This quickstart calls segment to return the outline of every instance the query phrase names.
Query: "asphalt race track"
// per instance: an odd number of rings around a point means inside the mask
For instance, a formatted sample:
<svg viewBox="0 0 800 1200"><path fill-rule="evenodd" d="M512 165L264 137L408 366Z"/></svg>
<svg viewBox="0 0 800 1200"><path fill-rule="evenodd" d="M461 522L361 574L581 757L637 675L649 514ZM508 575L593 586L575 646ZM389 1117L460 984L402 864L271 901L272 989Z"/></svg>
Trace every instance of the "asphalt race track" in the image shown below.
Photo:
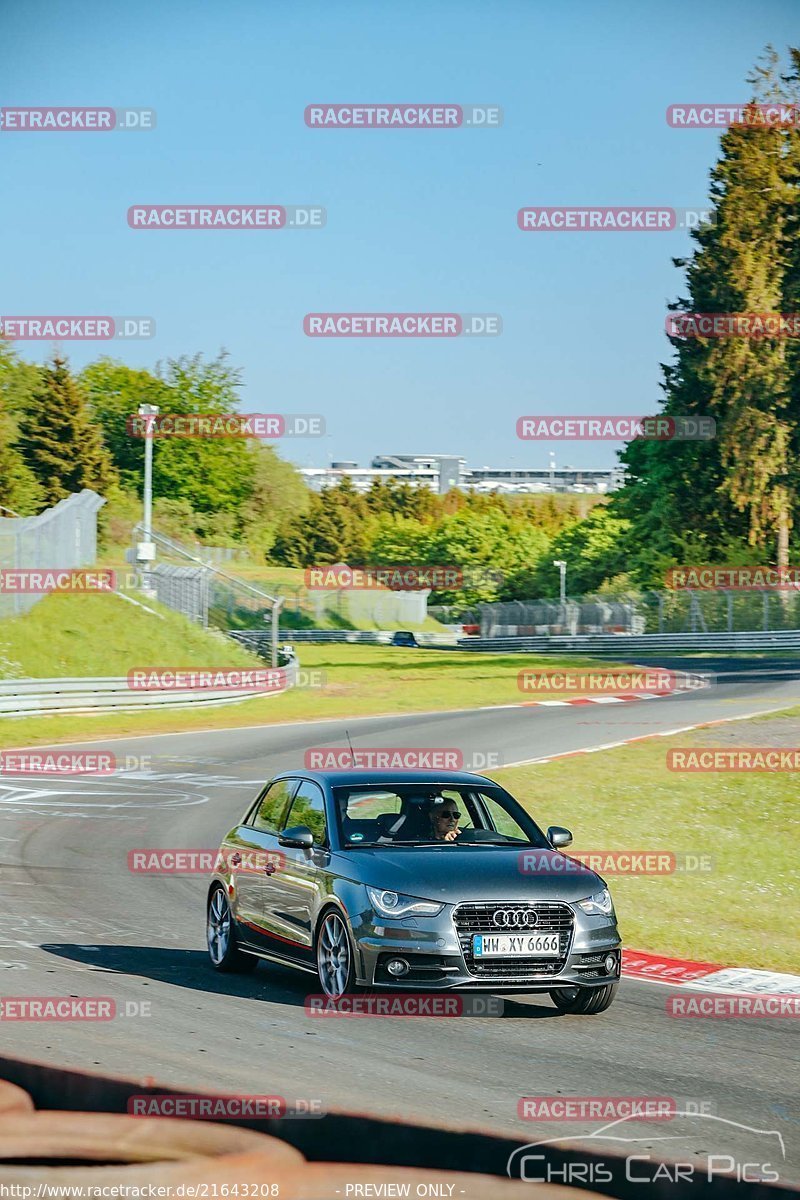
<svg viewBox="0 0 800 1200"><path fill-rule="evenodd" d="M263 781L276 771L301 765L307 746L343 745L345 722L336 721L128 739L91 744L146 760L112 777L70 779L5 778L0 786L0 862L3 914L0 936L0 996L111 995L121 1010L149 1001L152 1015L122 1016L110 1023L0 1023L3 1053L137 1078L148 1076L175 1088L316 1098L325 1107L484 1127L534 1140L580 1134L594 1125L520 1122L515 1113L521 1096L659 1096L704 1103L715 1115L751 1128L782 1131L788 1153L781 1177L800 1181L800 1081L795 1021L787 1020L675 1020L664 1013L671 987L624 980L613 1008L597 1018L560 1016L547 997L508 999L502 1018L315 1019L304 1015L303 998L314 989L312 978L263 963L251 977L218 976L208 967L204 945L205 877L136 875L127 870L127 851L137 847L215 847ZM716 688L655 701L559 708L519 707L347 721L356 746L440 746L497 754L501 765L604 745L642 734L665 732L720 718L769 711L800 702L800 682L773 671L772 677L721 677ZM742 1152L743 1132L723 1122L693 1122L690 1151L697 1153ZM540 796L534 806L540 824L570 823L568 798ZM714 960L713 930L709 930L709 959Z"/></svg>

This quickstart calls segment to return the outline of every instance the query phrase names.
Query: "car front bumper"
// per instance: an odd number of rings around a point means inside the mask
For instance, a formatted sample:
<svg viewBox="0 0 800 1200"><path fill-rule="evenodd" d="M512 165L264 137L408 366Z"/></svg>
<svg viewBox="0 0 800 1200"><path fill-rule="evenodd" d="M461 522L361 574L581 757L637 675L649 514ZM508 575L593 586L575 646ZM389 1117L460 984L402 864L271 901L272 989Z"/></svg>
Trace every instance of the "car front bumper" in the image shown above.
<svg viewBox="0 0 800 1200"><path fill-rule="evenodd" d="M375 989L407 992L462 990L489 992L546 992L559 987L599 987L619 981L621 962L621 940L615 918L587 915L570 905L562 904L572 912L572 927L563 933L562 952L558 959L523 963L515 959L490 960L479 964L472 958L468 947L472 935L458 930L454 920L454 907L448 906L437 918L411 918L387 920L370 913L354 930L359 983ZM389 973L388 964L393 960L401 960L409 967L406 973L396 976ZM614 957L614 970L609 972L605 961L608 956Z"/></svg>

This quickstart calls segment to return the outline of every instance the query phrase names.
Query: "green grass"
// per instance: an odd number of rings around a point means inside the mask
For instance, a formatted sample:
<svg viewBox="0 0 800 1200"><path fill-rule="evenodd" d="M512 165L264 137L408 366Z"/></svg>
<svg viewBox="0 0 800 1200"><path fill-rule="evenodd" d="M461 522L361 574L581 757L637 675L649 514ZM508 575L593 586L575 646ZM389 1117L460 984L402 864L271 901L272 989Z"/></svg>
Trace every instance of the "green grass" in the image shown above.
<svg viewBox="0 0 800 1200"><path fill-rule="evenodd" d="M592 661L538 656L477 654L463 651L413 650L383 646L303 644L297 647L302 668L320 673L325 686L297 688L285 695L251 699L224 707L105 715L87 714L6 719L0 723L0 745L9 746L129 734L214 728L293 721L466 708L518 702L524 698L517 688L517 673L524 667L590 666ZM208 633L166 609L163 621L113 596L47 596L28 615L0 623L0 655L16 665L15 676L121 676L134 666L243 666L263 663L219 633Z"/></svg>
<svg viewBox="0 0 800 1200"><path fill-rule="evenodd" d="M0 653L17 666L12 676L44 677L122 675L133 667L158 663L177 666L247 666L258 662L255 657L223 635L204 630L163 606L147 601L147 605L161 614L163 620L115 595L90 594L82 595L53 594L43 599L26 615L8 619L0 623Z"/></svg>
<svg viewBox="0 0 800 1200"><path fill-rule="evenodd" d="M677 774L666 769L665 758L668 747L716 744L719 728L639 742L628 747L492 773L530 809L540 825L562 824L574 831L574 850L657 850L712 855L712 872L663 876L608 876L625 944L635 949L725 964L798 972L797 927L800 916L800 887L795 869L800 855L797 774ZM725 725L725 744L750 745L765 720L784 730L785 736L770 744L796 745L798 709L776 716Z"/></svg>

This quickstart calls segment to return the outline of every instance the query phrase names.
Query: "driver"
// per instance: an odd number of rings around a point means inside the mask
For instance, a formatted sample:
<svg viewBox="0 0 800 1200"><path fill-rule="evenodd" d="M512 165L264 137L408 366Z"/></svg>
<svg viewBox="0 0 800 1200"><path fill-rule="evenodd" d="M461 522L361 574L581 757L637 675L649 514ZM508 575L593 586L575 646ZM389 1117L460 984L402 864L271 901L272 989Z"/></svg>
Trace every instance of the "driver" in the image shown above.
<svg viewBox="0 0 800 1200"><path fill-rule="evenodd" d="M433 800L429 813L433 838L437 841L454 841L459 837L460 831L458 825L461 814L454 800L439 796Z"/></svg>

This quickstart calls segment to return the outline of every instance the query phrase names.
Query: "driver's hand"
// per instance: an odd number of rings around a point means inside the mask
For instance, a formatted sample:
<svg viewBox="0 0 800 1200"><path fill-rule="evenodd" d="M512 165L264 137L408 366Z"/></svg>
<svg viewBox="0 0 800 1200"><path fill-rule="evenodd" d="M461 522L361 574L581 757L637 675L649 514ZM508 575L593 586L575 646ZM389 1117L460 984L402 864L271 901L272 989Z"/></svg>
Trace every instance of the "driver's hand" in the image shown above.
<svg viewBox="0 0 800 1200"><path fill-rule="evenodd" d="M443 840L452 841L456 840L459 835L460 831L456 826L454 829L448 831L444 836Z"/></svg>

